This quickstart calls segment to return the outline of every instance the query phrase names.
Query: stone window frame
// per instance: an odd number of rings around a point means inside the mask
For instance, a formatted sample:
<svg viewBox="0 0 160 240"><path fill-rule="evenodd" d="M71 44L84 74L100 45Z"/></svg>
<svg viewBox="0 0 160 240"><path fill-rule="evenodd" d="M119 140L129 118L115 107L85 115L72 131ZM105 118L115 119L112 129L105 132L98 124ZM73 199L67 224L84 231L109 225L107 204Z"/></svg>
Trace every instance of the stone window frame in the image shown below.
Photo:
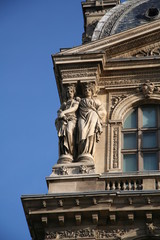
<svg viewBox="0 0 160 240"><path fill-rule="evenodd" d="M121 134L122 132L121 139L122 146L121 144L121 154L122 172L123 170L123 155L126 154L136 154L137 167L137 171L145 171L143 168L143 153L156 153L157 155L157 169L155 170L160 170L160 105L158 104L146 103L148 104L143 104L139 105L128 112L124 119L126 119L133 110L134 109L138 110L137 111L136 122L137 120L137 127L135 128L123 128L123 124L122 127ZM144 128L142 125L142 114L143 116L142 107L144 107L145 106L155 106L156 108L156 127L150 128ZM157 142L157 146L154 148L143 148L142 144L143 138L143 133L152 133L150 132L155 132L156 134ZM125 149L123 148L124 142L124 133L136 133L136 145L137 145L135 149Z"/></svg>
<svg viewBox="0 0 160 240"><path fill-rule="evenodd" d="M155 92L149 98L145 98L145 97L141 92L129 95L118 103L114 109L111 115L111 117L109 121L109 134L108 138L109 146L108 158L107 171L116 171L121 172L123 171L122 164L122 156L121 152L122 146L122 138L121 133L123 124L128 113L138 106L145 104L150 104L154 105L155 104L159 104L160 106L160 94ZM114 131L116 130L118 133L116 137L115 136ZM158 169L160 169L160 164L159 162L159 166ZM159 160L160 161L160 156L158 156Z"/></svg>

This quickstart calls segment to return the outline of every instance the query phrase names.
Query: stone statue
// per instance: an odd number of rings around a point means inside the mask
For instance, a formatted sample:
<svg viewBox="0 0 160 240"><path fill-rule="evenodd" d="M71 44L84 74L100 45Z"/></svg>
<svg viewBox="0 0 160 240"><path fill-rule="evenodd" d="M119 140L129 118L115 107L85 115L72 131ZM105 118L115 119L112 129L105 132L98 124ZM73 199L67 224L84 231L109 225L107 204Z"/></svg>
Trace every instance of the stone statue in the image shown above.
<svg viewBox="0 0 160 240"><path fill-rule="evenodd" d="M95 93L95 84L93 83L85 83L84 85L83 83L83 88L84 98L82 98L79 104L78 128L78 161L88 161L93 162L93 158L95 150L95 143L99 141L100 135L102 132L102 121L106 114L106 112L100 101L100 100L92 98Z"/></svg>
<svg viewBox="0 0 160 240"><path fill-rule="evenodd" d="M60 157L59 158L58 163L67 163L72 162L76 152L75 147L75 142L76 144L75 137L76 139L75 133L76 129L77 117L76 112L78 108L80 99L75 97L76 90L75 85L71 84L66 86L66 97L67 101L63 103L57 113L59 115L58 116L55 122L56 128L58 133L59 141L59 153Z"/></svg>

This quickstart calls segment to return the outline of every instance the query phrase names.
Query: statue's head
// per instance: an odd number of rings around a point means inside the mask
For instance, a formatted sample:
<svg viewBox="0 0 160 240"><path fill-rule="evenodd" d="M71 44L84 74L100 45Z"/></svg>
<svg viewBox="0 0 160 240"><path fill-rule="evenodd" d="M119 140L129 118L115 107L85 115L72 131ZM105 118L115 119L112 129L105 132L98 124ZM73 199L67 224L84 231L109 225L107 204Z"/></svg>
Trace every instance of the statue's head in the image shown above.
<svg viewBox="0 0 160 240"><path fill-rule="evenodd" d="M74 84L68 84L65 89L65 94L67 99L73 99L76 93L76 88Z"/></svg>
<svg viewBox="0 0 160 240"><path fill-rule="evenodd" d="M95 93L95 84L93 83L84 83L83 86L84 96L87 97L92 97Z"/></svg>

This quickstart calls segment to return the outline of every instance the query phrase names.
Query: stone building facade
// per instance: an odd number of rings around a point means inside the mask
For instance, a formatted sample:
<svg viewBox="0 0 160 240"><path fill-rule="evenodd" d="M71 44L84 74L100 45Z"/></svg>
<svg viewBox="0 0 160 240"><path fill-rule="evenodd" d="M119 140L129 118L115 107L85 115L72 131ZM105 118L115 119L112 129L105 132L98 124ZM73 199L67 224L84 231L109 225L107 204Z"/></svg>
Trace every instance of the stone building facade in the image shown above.
<svg viewBox="0 0 160 240"><path fill-rule="evenodd" d="M156 0L129 0L121 4L117 1L99 0L87 0L82 4L85 26L82 45L71 49L64 50L57 54L52 56L61 105L56 122L59 139L59 157L57 164L53 166L51 175L47 177L48 195L22 196L22 201L31 236L33 240L62 239L123 239L127 240L136 239L160 239L160 148L160 11L160 3Z"/></svg>

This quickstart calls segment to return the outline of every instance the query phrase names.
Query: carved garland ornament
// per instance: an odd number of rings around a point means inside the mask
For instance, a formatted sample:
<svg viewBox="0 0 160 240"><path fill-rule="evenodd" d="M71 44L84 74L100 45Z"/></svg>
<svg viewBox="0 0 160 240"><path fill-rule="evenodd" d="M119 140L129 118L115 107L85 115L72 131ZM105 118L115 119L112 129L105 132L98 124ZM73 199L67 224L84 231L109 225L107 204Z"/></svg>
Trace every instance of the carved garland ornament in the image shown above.
<svg viewBox="0 0 160 240"><path fill-rule="evenodd" d="M73 230L55 231L50 232L46 232L45 240L51 239L49 240L56 239L61 239L70 238L74 239L81 238L93 238L97 239L106 238L111 238L115 240L121 239L121 235L122 236L128 232L130 230L124 229L116 229L108 231L106 230L96 230L88 228L84 228L86 229Z"/></svg>
<svg viewBox="0 0 160 240"><path fill-rule="evenodd" d="M62 77L63 79L74 78L90 77L95 77L97 73L95 71L91 72L92 71L88 72L89 71L83 72L85 71L81 72L75 72L71 71L73 72L62 72Z"/></svg>
<svg viewBox="0 0 160 240"><path fill-rule="evenodd" d="M118 134L119 128L117 127L113 129L113 168L117 168L118 166Z"/></svg>

